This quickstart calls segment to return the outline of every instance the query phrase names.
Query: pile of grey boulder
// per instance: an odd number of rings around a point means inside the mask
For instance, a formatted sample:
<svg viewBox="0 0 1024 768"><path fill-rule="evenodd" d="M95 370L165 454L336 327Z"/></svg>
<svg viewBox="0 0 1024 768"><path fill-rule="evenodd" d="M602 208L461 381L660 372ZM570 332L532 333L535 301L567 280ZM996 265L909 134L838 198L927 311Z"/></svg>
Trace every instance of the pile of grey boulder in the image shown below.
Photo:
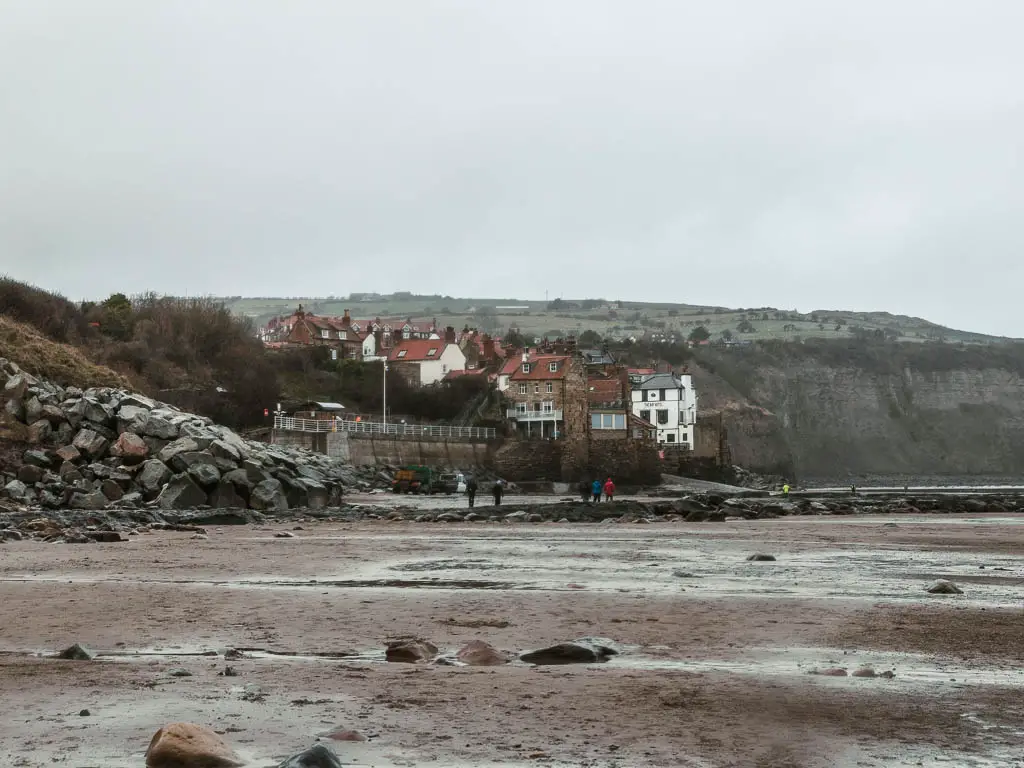
<svg viewBox="0 0 1024 768"><path fill-rule="evenodd" d="M272 513L297 508L318 509L339 504L344 485L362 485L354 469L320 454L250 441L211 420L121 389L63 387L30 375L4 358L0 358L0 395L7 420L25 424L31 449L25 451L15 475L0 473L0 496L25 506L90 510L154 507L165 509L240 508Z"/></svg>

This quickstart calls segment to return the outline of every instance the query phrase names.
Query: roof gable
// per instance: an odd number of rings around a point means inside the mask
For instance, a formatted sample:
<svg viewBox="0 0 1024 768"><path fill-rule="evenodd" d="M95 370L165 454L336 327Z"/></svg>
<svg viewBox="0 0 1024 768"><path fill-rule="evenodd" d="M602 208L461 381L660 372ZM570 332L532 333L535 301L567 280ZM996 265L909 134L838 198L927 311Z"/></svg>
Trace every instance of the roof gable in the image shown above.
<svg viewBox="0 0 1024 768"><path fill-rule="evenodd" d="M427 362L440 359L449 346L455 346L440 340L420 339L403 341L394 346L390 351L388 359L392 361L411 362Z"/></svg>

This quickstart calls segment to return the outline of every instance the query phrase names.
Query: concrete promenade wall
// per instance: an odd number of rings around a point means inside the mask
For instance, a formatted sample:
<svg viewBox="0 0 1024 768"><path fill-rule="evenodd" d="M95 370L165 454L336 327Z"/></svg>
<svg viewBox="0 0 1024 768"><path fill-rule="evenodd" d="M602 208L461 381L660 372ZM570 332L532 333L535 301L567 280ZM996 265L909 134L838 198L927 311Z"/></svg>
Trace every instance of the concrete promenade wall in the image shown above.
<svg viewBox="0 0 1024 768"><path fill-rule="evenodd" d="M422 437L414 438L387 437L339 432L321 433L310 433L275 430L272 436L273 444L307 448L355 465L396 465L419 464L457 468L487 467L491 465L498 443Z"/></svg>

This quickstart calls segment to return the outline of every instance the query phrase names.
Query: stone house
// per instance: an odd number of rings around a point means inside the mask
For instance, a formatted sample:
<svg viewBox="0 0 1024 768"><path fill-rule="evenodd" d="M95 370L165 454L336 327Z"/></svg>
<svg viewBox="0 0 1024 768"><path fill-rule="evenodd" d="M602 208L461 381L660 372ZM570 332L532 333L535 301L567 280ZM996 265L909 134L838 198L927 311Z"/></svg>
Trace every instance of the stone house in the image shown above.
<svg viewBox="0 0 1024 768"><path fill-rule="evenodd" d="M568 434L571 419L566 412L572 404L575 410L586 403L585 387L587 382L580 358L570 354L548 354L524 352L518 360L509 359L498 374L498 389L503 391L510 404L506 416L515 423L518 432L525 436L545 438L561 438Z"/></svg>

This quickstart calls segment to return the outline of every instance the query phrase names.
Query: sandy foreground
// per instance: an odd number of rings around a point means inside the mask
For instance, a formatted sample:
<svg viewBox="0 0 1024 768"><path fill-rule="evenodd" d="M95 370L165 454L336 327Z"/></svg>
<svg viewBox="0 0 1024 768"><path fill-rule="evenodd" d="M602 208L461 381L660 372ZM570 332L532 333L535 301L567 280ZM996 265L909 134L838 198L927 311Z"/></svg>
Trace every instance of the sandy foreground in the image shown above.
<svg viewBox="0 0 1024 768"><path fill-rule="evenodd" d="M121 544L63 545L23 542L0 545L0 767L141 768L150 736L167 721L188 720L215 728L258 768L273 765L338 729L358 730L368 742L330 742L347 766L762 766L1024 766L1024 518L1011 516L801 518L691 525L332 524L311 522L208 529L208 539L177 532L146 533ZM520 663L488 668L384 663L384 643L405 635L421 636L448 653L477 638L515 653L586 636L608 637L622 645L623 654L601 665L533 667ZM77 641L101 654L91 662L58 661L45 657ZM813 670L869 667L892 679L810 675ZM965 595L931 596L924 587L935 578L951 578ZM753 552L771 553L776 562L747 562ZM227 648L245 649L246 659L224 660Z"/></svg>

